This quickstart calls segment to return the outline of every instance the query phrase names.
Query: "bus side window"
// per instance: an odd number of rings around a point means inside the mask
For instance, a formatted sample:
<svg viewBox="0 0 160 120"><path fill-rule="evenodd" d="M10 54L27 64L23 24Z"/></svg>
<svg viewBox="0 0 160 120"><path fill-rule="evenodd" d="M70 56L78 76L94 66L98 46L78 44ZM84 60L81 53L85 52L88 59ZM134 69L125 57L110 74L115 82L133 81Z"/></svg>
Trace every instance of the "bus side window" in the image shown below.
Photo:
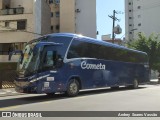
<svg viewBox="0 0 160 120"><path fill-rule="evenodd" d="M44 67L50 67L54 65L53 56L53 51L47 51L46 54L44 61Z"/></svg>

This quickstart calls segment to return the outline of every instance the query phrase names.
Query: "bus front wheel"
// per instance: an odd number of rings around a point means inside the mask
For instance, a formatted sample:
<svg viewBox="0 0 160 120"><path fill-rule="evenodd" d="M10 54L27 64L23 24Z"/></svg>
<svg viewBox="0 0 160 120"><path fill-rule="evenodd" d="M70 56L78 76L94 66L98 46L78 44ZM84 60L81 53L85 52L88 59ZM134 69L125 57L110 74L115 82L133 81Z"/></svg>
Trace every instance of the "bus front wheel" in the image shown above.
<svg viewBox="0 0 160 120"><path fill-rule="evenodd" d="M68 84L66 94L68 95L66 96L73 97L75 96L78 95L80 86L79 87L79 82L75 79L71 79Z"/></svg>

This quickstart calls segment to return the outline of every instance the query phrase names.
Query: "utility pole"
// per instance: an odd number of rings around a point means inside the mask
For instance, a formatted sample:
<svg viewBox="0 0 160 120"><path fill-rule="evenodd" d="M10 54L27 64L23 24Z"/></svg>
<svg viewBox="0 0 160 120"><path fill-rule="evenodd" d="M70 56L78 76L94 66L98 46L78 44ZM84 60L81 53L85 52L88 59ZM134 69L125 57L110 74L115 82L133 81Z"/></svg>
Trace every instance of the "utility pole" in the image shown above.
<svg viewBox="0 0 160 120"><path fill-rule="evenodd" d="M114 43L115 35L114 31L115 25L115 21L119 21L119 19L115 17L116 16L114 15L118 13L114 10L113 11L113 16L107 15L112 19L113 19L112 34L112 43Z"/></svg>

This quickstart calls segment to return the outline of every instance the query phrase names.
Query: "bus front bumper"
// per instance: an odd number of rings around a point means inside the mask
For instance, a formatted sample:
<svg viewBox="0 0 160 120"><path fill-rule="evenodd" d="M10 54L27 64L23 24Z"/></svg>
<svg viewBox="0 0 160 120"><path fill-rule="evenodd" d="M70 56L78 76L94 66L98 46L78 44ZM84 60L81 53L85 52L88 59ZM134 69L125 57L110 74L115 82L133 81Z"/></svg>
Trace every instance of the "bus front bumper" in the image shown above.
<svg viewBox="0 0 160 120"><path fill-rule="evenodd" d="M29 82L25 81L21 82L21 81L16 82L15 80L15 88L16 92L25 93L38 93L36 94L47 93L61 92L65 91L64 87L65 88L64 84L52 82L41 81L37 82Z"/></svg>
<svg viewBox="0 0 160 120"><path fill-rule="evenodd" d="M30 82L20 81L22 82L18 81L19 82L15 81L14 84L15 82L15 88L16 92L23 93L37 93L37 87L33 85L32 86Z"/></svg>

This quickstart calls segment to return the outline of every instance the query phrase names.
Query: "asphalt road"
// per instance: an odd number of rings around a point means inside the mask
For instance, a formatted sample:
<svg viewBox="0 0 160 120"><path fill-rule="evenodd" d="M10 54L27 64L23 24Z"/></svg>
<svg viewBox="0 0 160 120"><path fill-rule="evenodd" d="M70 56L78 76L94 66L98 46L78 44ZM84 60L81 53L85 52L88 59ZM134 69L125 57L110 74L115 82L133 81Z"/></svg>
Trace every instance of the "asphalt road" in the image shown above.
<svg viewBox="0 0 160 120"><path fill-rule="evenodd" d="M14 96L0 97L0 111L53 111L160 111L160 85L143 85L145 86L140 86L140 88L138 89L134 89L120 88L117 90L105 89L86 91L80 92L79 96L70 98L60 94L56 95L52 97L49 97L44 94L38 95L20 95ZM131 119L135 120L135 118L119 118L117 117L113 119L114 118L104 118L100 118L106 120L117 120L121 119L122 120ZM151 118L147 118L139 117L138 120L150 120ZM66 118L64 119L67 120L71 120L71 118ZM98 116L97 118L93 118L93 120L95 119L99 120ZM55 118L60 120L63 118ZM92 119L88 117L87 120L88 120ZM152 118L153 119L160 119L160 118ZM76 118L79 119L84 119L82 118ZM73 117L72 118L72 119L76 120ZM17 119L16 117L15 120Z"/></svg>

